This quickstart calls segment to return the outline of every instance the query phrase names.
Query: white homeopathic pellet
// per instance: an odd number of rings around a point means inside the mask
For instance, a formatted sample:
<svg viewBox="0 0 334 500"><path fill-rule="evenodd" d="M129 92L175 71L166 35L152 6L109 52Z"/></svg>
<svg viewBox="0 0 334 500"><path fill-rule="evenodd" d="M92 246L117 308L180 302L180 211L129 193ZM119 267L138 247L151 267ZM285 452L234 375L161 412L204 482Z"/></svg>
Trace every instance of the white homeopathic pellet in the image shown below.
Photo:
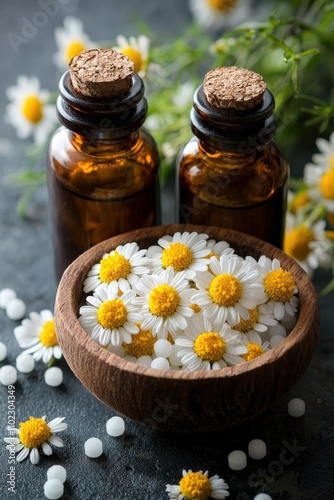
<svg viewBox="0 0 334 500"><path fill-rule="evenodd" d="M233 470L240 470L244 469L247 465L247 457L245 453L243 451L239 450L233 450L228 456L228 463L229 467Z"/></svg>
<svg viewBox="0 0 334 500"><path fill-rule="evenodd" d="M172 345L168 340L164 339L159 339L155 342L154 347L154 351L157 357L159 357L166 358L170 356L172 352Z"/></svg>
<svg viewBox="0 0 334 500"><path fill-rule="evenodd" d="M267 448L266 444L263 440L259 439L254 439L249 442L248 447L248 454L251 458L256 459L261 459L265 457L267 453Z"/></svg>
<svg viewBox="0 0 334 500"><path fill-rule="evenodd" d="M2 342L0 342L0 361L3 361L7 356L7 346Z"/></svg>
<svg viewBox="0 0 334 500"><path fill-rule="evenodd" d="M280 344L281 342L285 340L285 337L284 337L280 335L276 335L272 337L271 336L270 343L271 348L273 348Z"/></svg>
<svg viewBox="0 0 334 500"><path fill-rule="evenodd" d="M58 479L54 478L52 479L48 479L44 484L44 494L47 498L51 500L55 500L61 498L64 492L64 486L62 482Z"/></svg>
<svg viewBox="0 0 334 500"><path fill-rule="evenodd" d="M35 366L35 361L32 355L30 354L22 353L16 357L16 367L19 372L24 373L29 373L33 371Z"/></svg>
<svg viewBox="0 0 334 500"><path fill-rule="evenodd" d="M63 380L63 371L58 367L49 367L45 372L44 377L46 384L52 387L56 387L62 384Z"/></svg>
<svg viewBox="0 0 334 500"><path fill-rule="evenodd" d="M103 451L103 446L101 440L97 438L93 437L92 437L87 440L86 441L84 445L85 453L88 457L92 458L96 458L102 455Z"/></svg>
<svg viewBox="0 0 334 500"><path fill-rule="evenodd" d="M12 385L16 383L17 379L17 371L15 367L11 365L4 365L4 366L0 368L0 383L4 385Z"/></svg>
<svg viewBox="0 0 334 500"><path fill-rule="evenodd" d="M1 290L0 291L0 307L4 309L6 309L7 304L11 301L11 300L16 299L17 295L15 291L13 289L9 288L5 288Z"/></svg>
<svg viewBox="0 0 334 500"><path fill-rule="evenodd" d="M48 480L53 479L57 479L63 483L67 480L66 479L67 475L66 470L63 466L59 465L52 465L47 471L47 478Z"/></svg>
<svg viewBox="0 0 334 500"><path fill-rule="evenodd" d="M288 406L288 413L293 417L299 417L305 414L305 401L299 398L294 398L289 401Z"/></svg>
<svg viewBox="0 0 334 500"><path fill-rule="evenodd" d="M170 365L168 360L162 357L158 357L154 359L153 359L151 363L151 368L157 369L160 370L169 370Z"/></svg>
<svg viewBox="0 0 334 500"><path fill-rule="evenodd" d="M118 416L114 416L109 419L106 423L106 425L107 433L113 437L118 437L124 434L125 430L125 424L124 419Z"/></svg>
<svg viewBox="0 0 334 500"><path fill-rule="evenodd" d="M20 299L16 298L15 298L8 303L6 307L6 314L9 319L14 320L19 320L23 318L25 314L26 310L26 305L24 301Z"/></svg>
<svg viewBox="0 0 334 500"><path fill-rule="evenodd" d="M269 495L265 493L261 493L257 494L254 498L254 500L272 500L272 497Z"/></svg>

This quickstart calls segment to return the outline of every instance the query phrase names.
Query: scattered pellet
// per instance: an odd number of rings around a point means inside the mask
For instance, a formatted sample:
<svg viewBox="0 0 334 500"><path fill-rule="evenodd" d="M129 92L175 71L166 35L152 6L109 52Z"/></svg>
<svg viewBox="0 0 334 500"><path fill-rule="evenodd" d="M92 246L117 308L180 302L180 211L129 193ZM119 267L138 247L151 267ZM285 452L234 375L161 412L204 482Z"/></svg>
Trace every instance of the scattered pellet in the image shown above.
<svg viewBox="0 0 334 500"><path fill-rule="evenodd" d="M305 401L299 398L294 398L289 401L288 406L288 414L294 417L299 417L305 414Z"/></svg>
<svg viewBox="0 0 334 500"><path fill-rule="evenodd" d="M103 446L101 440L97 438L94 437L87 439L84 445L85 453L88 457L92 458L96 458L102 455L103 451Z"/></svg>
<svg viewBox="0 0 334 500"><path fill-rule="evenodd" d="M125 424L124 419L118 416L114 416L109 419L106 424L107 433L113 437L118 437L124 434L125 430Z"/></svg>
<svg viewBox="0 0 334 500"><path fill-rule="evenodd" d="M56 387L62 384L63 380L63 371L58 367L49 367L45 372L44 377L46 384L52 387Z"/></svg>
<svg viewBox="0 0 334 500"><path fill-rule="evenodd" d="M240 470L244 469L247 465L247 457L245 453L243 451L239 450L233 450L228 456L228 463L229 467L233 470Z"/></svg>
<svg viewBox="0 0 334 500"><path fill-rule="evenodd" d="M267 449L266 444L263 440L259 439L254 439L249 442L248 447L248 454L251 458L256 459L261 459L265 457L267 452Z"/></svg>
<svg viewBox="0 0 334 500"><path fill-rule="evenodd" d="M48 479L44 484L44 493L45 497L51 500L55 500L61 498L64 492L64 486L62 482L58 479L54 478L52 479Z"/></svg>
<svg viewBox="0 0 334 500"><path fill-rule="evenodd" d="M30 354L22 353L16 357L16 368L19 372L24 373L29 373L33 371L35 366L35 361L32 355Z"/></svg>
<svg viewBox="0 0 334 500"><path fill-rule="evenodd" d="M24 301L20 299L16 298L14 298L7 303L6 308L6 314L9 319L14 320L19 320L23 318L25 314L26 310L26 305Z"/></svg>
<svg viewBox="0 0 334 500"><path fill-rule="evenodd" d="M0 383L4 385L12 385L16 383L17 379L17 371L15 367L11 365L4 365L4 366L0 368Z"/></svg>

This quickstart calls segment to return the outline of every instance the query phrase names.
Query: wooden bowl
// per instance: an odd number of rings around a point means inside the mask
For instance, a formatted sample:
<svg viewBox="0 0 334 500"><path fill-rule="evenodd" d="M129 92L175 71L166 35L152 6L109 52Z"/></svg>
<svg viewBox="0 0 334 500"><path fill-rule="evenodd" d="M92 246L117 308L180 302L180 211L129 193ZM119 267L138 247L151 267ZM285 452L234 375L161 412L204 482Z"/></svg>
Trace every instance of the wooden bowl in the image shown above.
<svg viewBox="0 0 334 500"><path fill-rule="evenodd" d="M319 335L319 307L315 290L308 276L294 260L278 249L256 238L230 230L215 227L186 225L167 225L133 231L109 239L91 248L74 261L65 271L58 288L55 306L55 320L58 339L66 360L74 373L86 388L105 404L117 412L149 427L160 430L185 433L208 432L220 430L238 425L255 417L279 400L300 378L310 362ZM228 241L238 255L258 257L263 254L271 258L278 258L283 268L293 273L299 292L299 311L296 325L284 341L266 353L251 361L217 371L204 372L162 371L137 365L123 359L99 346L81 327L78 320L79 308L84 302L83 283L90 268L99 261L103 254L112 250L118 245L136 241L142 249L156 243L160 236L177 232L194 231L208 234L211 238Z"/></svg>

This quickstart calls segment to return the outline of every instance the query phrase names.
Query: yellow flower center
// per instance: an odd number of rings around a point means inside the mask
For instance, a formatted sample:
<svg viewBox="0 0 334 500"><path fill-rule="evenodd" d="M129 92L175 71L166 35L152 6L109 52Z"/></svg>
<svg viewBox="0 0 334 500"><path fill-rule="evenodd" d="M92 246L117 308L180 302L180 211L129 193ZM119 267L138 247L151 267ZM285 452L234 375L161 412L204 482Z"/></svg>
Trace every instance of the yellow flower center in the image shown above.
<svg viewBox="0 0 334 500"><path fill-rule="evenodd" d="M21 442L25 447L30 448L38 448L51 437L52 433L50 428L42 418L35 418L30 415L30 419L26 421L19 424L20 429L19 434L19 438Z"/></svg>
<svg viewBox="0 0 334 500"><path fill-rule="evenodd" d="M264 352L263 348L259 344L251 342L250 343L246 345L248 352L245 354L241 356L245 361L250 361L263 354Z"/></svg>
<svg viewBox="0 0 334 500"><path fill-rule="evenodd" d="M332 213L328 212L326 215L327 220L330 226L333 227L334 227L334 213Z"/></svg>
<svg viewBox="0 0 334 500"><path fill-rule="evenodd" d="M230 12L235 6L238 0L207 0L208 5L216 12L224 14Z"/></svg>
<svg viewBox="0 0 334 500"><path fill-rule="evenodd" d="M214 252L212 251L207 255L206 254L205 258L210 259L212 257L216 257L219 261L220 256Z"/></svg>
<svg viewBox="0 0 334 500"><path fill-rule="evenodd" d="M259 315L257 308L250 310L248 310L250 316L248 320L241 318L238 324L232 328L242 333L245 333L253 329L254 326L257 322Z"/></svg>
<svg viewBox="0 0 334 500"><path fill-rule="evenodd" d="M126 322L127 318L127 309L122 299L114 299L102 303L98 309L97 315L97 319L100 325L105 329L109 329L118 328L122 326Z"/></svg>
<svg viewBox="0 0 334 500"><path fill-rule="evenodd" d="M300 208L304 206L311 201L307 193L308 192L304 191L297 194L296 194L291 203L289 209L291 213L296 214Z"/></svg>
<svg viewBox="0 0 334 500"><path fill-rule="evenodd" d="M333 242L334 242L334 231L325 231L325 234L326 238L327 238Z"/></svg>
<svg viewBox="0 0 334 500"><path fill-rule="evenodd" d="M140 330L138 334L133 334L131 343L127 344L128 343L122 343L125 350L126 355L134 356L134 357L138 358L145 355L151 356L154 351L154 345L157 340L157 337L153 337L151 330ZM137 325L139 328L140 326L138 323Z"/></svg>
<svg viewBox="0 0 334 500"><path fill-rule="evenodd" d="M277 270L273 270L265 277L264 282L265 290L269 298L277 302L285 302L289 301L292 297L294 293L295 286L295 282L293 277L291 273L281 268Z"/></svg>
<svg viewBox="0 0 334 500"><path fill-rule="evenodd" d="M222 274L215 277L211 283L209 289L209 293L213 301L220 306L224 306L226 307L235 305L240 298L242 293L242 286L239 280L234 276L230 274Z"/></svg>
<svg viewBox="0 0 334 500"><path fill-rule="evenodd" d="M100 261L100 277L101 281L105 283L109 283L113 281L117 281L122 278L126 278L131 270L131 266L129 262L123 255L119 254L117 250L112 254L107 256Z"/></svg>
<svg viewBox="0 0 334 500"><path fill-rule="evenodd" d="M43 107L44 105L40 98L36 95L28 95L24 100L22 106L22 113L25 118L30 122L34 124L38 123L42 120L43 116Z"/></svg>
<svg viewBox="0 0 334 500"><path fill-rule="evenodd" d="M202 332L196 339L194 345L194 350L198 356L203 360L212 363L217 361L221 359L225 352L226 348L226 344L220 335L216 332Z"/></svg>
<svg viewBox="0 0 334 500"><path fill-rule="evenodd" d="M320 190L325 198L332 200L334 200L334 167L323 174L320 180Z"/></svg>
<svg viewBox="0 0 334 500"><path fill-rule="evenodd" d="M189 267L193 260L193 255L190 249L185 245L178 242L170 243L169 247L165 248L162 253L162 264L165 269L170 266L177 272L183 271Z"/></svg>
<svg viewBox="0 0 334 500"><path fill-rule="evenodd" d="M130 58L134 64L134 69L137 73L141 70L145 69L145 66L144 61L142 55L138 50L134 48L129 46L130 47L126 47L121 50L123 54Z"/></svg>
<svg viewBox="0 0 334 500"><path fill-rule="evenodd" d="M40 342L46 347L53 347L58 345L58 342L56 334L54 319L51 320L46 322L45 322L43 326L40 334L39 337Z"/></svg>
<svg viewBox="0 0 334 500"><path fill-rule="evenodd" d="M209 498L211 487L210 482L207 476L200 472L188 472L179 482L180 488L180 492L183 497L188 500L206 500Z"/></svg>
<svg viewBox="0 0 334 500"><path fill-rule="evenodd" d="M180 301L180 297L178 293L172 286L165 284L161 284L152 290L149 296L149 308L152 314L159 316L167 317L173 314L176 310L178 306Z"/></svg>
<svg viewBox="0 0 334 500"><path fill-rule="evenodd" d="M66 49L66 61L68 62L74 57L81 53L84 49L85 51L85 47L81 41L77 40L72 40Z"/></svg>
<svg viewBox="0 0 334 500"><path fill-rule="evenodd" d="M307 257L310 251L309 244L316 239L315 238L313 231L306 226L305 225L295 228L285 234L284 243L284 251L289 255L295 259L300 261L304 261Z"/></svg>
<svg viewBox="0 0 334 500"><path fill-rule="evenodd" d="M191 304L190 307L194 312L195 314L200 312L201 310L201 308L197 305L199 304Z"/></svg>

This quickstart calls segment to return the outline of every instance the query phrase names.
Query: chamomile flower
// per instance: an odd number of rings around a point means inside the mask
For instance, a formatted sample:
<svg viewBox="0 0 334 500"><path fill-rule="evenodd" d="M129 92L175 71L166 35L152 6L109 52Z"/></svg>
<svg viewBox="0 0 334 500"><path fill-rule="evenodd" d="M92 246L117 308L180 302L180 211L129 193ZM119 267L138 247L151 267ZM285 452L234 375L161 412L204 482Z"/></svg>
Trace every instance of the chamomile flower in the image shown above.
<svg viewBox="0 0 334 500"><path fill-rule="evenodd" d="M265 302L264 290L262 285L258 282L259 272L254 269L251 264L244 261L235 255L222 255L219 260L215 257L211 257L209 263L210 272L198 273L196 277L196 284L199 290L192 295L191 302L196 304L203 309L203 313L204 317L210 318L214 321L220 323L228 322L232 327L239 322L240 318L249 319L249 309L253 309L261 303Z"/></svg>
<svg viewBox="0 0 334 500"><path fill-rule="evenodd" d="M196 22L203 28L214 29L225 28L235 26L247 19L250 13L250 10L245 3L238 0L190 0L189 3L190 9Z"/></svg>
<svg viewBox="0 0 334 500"><path fill-rule="evenodd" d="M150 45L150 41L148 37L144 35L139 35L138 37L130 36L128 39L122 35L118 35L116 38L117 45L115 49L127 56L132 60L134 64L135 72L141 77L145 76L146 72L148 68L148 64Z"/></svg>
<svg viewBox="0 0 334 500"><path fill-rule="evenodd" d="M195 312L190 308L189 293L190 295L189 283L185 278L185 271L175 273L172 267L169 267L158 275L154 274L151 275L145 274L135 287L139 297L134 298L133 303L141 308L143 315L142 329L151 329L153 334L161 338L167 338L169 332L172 334L181 329L185 329L188 325L188 320Z"/></svg>
<svg viewBox="0 0 334 500"><path fill-rule="evenodd" d="M198 271L206 271L208 268L208 259L204 258L208 253L206 242L197 232L186 232L182 233L178 232L171 237L167 235L157 241L160 246L153 247L158 251L152 257L152 273L158 273L165 269L172 267L176 273L184 271L186 279L193 279Z"/></svg>
<svg viewBox="0 0 334 500"><path fill-rule="evenodd" d="M207 318L199 316L195 316L186 330L184 330L184 334L176 338L175 345L183 347L176 355L181 359L183 370L198 371L218 370L227 366L235 365L243 362L242 355L247 353L247 348L239 344L240 333L231 329L229 325L225 323L221 324L213 324Z"/></svg>
<svg viewBox="0 0 334 500"><path fill-rule="evenodd" d="M6 449L13 450L18 454L16 458L18 462L22 461L29 456L32 464L36 465L39 463L40 457L39 449L42 448L43 453L46 455L52 455L52 450L51 445L58 447L63 447L63 440L53 434L63 431L67 429L67 423L64 422L65 417L57 418L54 419L48 423L46 421L46 417L38 418L30 416L29 420L19 423L19 429L11 427L7 428L12 436L14 433L16 437L7 437L4 439L7 444Z"/></svg>
<svg viewBox="0 0 334 500"><path fill-rule="evenodd" d="M323 203L329 213L332 215L334 214L334 131L328 141L322 138L316 139L316 144L320 152L312 156L313 163L306 164L304 170L304 179L309 188L308 194L311 199L317 202Z"/></svg>
<svg viewBox="0 0 334 500"><path fill-rule="evenodd" d="M266 352L270 349L270 344L268 341L262 342L260 335L254 334L246 334L242 340L242 344L247 348L247 353L243 354L242 357L246 362L250 361L260 356Z"/></svg>
<svg viewBox="0 0 334 500"><path fill-rule="evenodd" d="M35 360L41 360L45 363L49 363L53 357L59 360L62 356L62 352L57 339L53 315L50 310L43 310L39 313L35 312L31 312L28 318L23 319L20 325L14 328L14 335L20 347L26 349L23 353L26 354L32 354Z"/></svg>
<svg viewBox="0 0 334 500"><path fill-rule="evenodd" d="M131 342L127 343L123 342L124 356L129 356L137 360L143 356L150 357L151 362L154 354L154 345L158 339L152 333L150 329L146 330L142 330L139 323L137 325L139 328L139 332L136 334L131 336Z"/></svg>
<svg viewBox="0 0 334 500"><path fill-rule="evenodd" d="M142 316L136 307L131 304L136 294L127 283L127 289L120 297L118 284L115 281L109 284L103 283L97 287L94 294L85 298L88 304L81 307L80 311L79 321L84 330L97 342L102 346L106 346L110 343L114 346L120 346L123 342L130 343L132 339L132 334L136 334L140 331L137 323L142 321Z"/></svg>
<svg viewBox="0 0 334 500"><path fill-rule="evenodd" d="M315 251L315 248L311 243L323 241L326 237L325 230L326 221L320 220L312 225L308 225L306 222L298 223L296 218L290 212L286 218L286 228L284 240L284 251L294 259L306 271L309 276L313 277L313 271L320 266L323 267L328 260L328 254Z"/></svg>
<svg viewBox="0 0 334 500"><path fill-rule="evenodd" d="M51 94L46 90L40 89L40 83L38 78L21 75L18 77L16 86L10 86L6 91L6 95L11 102L7 105L5 120L16 128L18 138L25 139L32 135L36 144L39 145L44 143L57 126L56 106L52 104L47 104Z"/></svg>
<svg viewBox="0 0 334 500"><path fill-rule="evenodd" d="M265 273L263 281L265 292L268 298L268 302L274 305L274 316L277 321L282 320L286 314L293 316L296 314L298 305L298 299L296 295L298 291L293 275L288 271L287 271L282 268L278 259L272 259L266 258L262 260L263 264L263 269Z"/></svg>
<svg viewBox="0 0 334 500"><path fill-rule="evenodd" d="M132 242L124 245L120 245L109 253L105 253L99 263L94 265L89 272L84 282L84 292L87 293L96 289L102 283L108 284L116 281L122 292L127 283L133 285L139 281L139 278L150 270L147 266L150 260L145 257L146 249L140 250L136 242Z"/></svg>
<svg viewBox="0 0 334 500"><path fill-rule="evenodd" d="M231 248L228 242L224 241L219 241L217 242L213 239L209 239L207 242L207 246L210 252L206 257L209 258L213 256L217 257L218 259L223 255L231 255L235 252L233 248Z"/></svg>
<svg viewBox="0 0 334 500"><path fill-rule="evenodd" d="M246 319L240 318L240 320L237 324L233 326L233 329L245 334L252 332L257 332L262 333L267 331L269 326L274 326L277 324L277 320L274 317L273 311L269 314L261 310L261 305L252 309L248 309L249 317L250 318Z"/></svg>
<svg viewBox="0 0 334 500"><path fill-rule="evenodd" d="M182 475L183 476L178 485L173 485L167 484L166 487L170 500L206 500L210 498L218 500L223 500L231 494L228 492L229 487L227 483L217 475L208 478L208 471L204 472L202 471L194 472L191 470L183 470Z"/></svg>
<svg viewBox="0 0 334 500"><path fill-rule="evenodd" d="M57 67L61 70L67 69L69 61L74 57L84 50L90 49L96 46L90 39L83 29L83 25L81 21L68 15L64 20L64 27L57 27L54 34L56 43L58 50L53 56L53 60Z"/></svg>

